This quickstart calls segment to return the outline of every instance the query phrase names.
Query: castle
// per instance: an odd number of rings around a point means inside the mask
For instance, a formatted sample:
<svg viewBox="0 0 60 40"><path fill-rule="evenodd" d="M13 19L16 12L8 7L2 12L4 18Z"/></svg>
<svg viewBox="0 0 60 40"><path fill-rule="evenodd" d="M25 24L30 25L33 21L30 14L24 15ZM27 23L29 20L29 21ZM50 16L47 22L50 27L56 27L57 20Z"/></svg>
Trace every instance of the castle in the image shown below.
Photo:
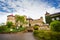
<svg viewBox="0 0 60 40"><path fill-rule="evenodd" d="M27 24L23 24L24 27L29 27L29 25L32 26L37 25L42 26L43 24L43 17L39 17L41 18L35 20L31 18L27 18L27 16L23 16L25 17L25 21L29 22ZM7 18L7 22L10 21L13 23L14 26L16 22L15 20L15 16L13 15L8 15ZM20 24L19 22L18 25Z"/></svg>
<svg viewBox="0 0 60 40"><path fill-rule="evenodd" d="M60 12L54 13L55 14L51 14L47 12L46 12L45 17L46 24L50 24L52 21L56 20L60 21Z"/></svg>

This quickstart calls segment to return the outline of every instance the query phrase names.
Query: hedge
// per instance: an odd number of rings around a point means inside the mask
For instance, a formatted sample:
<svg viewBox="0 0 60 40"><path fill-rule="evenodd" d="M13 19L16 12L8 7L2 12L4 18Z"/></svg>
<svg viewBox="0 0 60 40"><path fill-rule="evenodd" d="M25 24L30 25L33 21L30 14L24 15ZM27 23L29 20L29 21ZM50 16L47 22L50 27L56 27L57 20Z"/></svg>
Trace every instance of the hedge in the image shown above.
<svg viewBox="0 0 60 40"><path fill-rule="evenodd" d="M47 31L39 30L41 31L36 30L33 32L35 37L37 37L37 40L60 40L60 32L59 32Z"/></svg>

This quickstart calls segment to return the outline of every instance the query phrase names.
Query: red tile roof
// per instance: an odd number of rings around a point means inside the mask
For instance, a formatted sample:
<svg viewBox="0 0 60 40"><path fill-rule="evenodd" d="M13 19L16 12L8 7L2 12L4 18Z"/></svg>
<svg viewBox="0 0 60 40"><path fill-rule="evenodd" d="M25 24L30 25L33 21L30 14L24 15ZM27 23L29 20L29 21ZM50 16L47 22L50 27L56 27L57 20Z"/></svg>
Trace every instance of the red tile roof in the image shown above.
<svg viewBox="0 0 60 40"><path fill-rule="evenodd" d="M10 15L9 15L6 17L13 16L14 18L14 15L12 14Z"/></svg>

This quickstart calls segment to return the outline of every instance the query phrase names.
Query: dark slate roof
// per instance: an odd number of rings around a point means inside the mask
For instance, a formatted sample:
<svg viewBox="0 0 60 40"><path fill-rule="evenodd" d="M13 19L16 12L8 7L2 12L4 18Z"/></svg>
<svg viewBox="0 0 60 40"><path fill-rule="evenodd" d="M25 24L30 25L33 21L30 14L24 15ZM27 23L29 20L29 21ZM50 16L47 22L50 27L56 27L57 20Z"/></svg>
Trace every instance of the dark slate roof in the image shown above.
<svg viewBox="0 0 60 40"><path fill-rule="evenodd" d="M50 16L56 16L60 15L60 12L56 12L58 13L51 14Z"/></svg>
<svg viewBox="0 0 60 40"><path fill-rule="evenodd" d="M27 20L34 20L31 18L27 18Z"/></svg>
<svg viewBox="0 0 60 40"><path fill-rule="evenodd" d="M59 14L60 16L60 12L56 13L50 15L55 15Z"/></svg>

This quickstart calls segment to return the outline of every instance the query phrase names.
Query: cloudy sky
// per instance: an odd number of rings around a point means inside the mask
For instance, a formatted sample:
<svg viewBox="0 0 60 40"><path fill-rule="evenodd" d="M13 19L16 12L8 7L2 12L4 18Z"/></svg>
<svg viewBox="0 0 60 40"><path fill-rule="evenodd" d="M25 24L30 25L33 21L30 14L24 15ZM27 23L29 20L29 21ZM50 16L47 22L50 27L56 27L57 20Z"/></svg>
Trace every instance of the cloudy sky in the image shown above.
<svg viewBox="0 0 60 40"><path fill-rule="evenodd" d="M56 12L60 12L60 0L0 0L0 23L5 23L7 19L7 15L14 14L14 15L17 14L21 15L25 15L34 19L37 19L41 17L41 16L45 17L44 16L46 12L46 11L52 14Z"/></svg>

